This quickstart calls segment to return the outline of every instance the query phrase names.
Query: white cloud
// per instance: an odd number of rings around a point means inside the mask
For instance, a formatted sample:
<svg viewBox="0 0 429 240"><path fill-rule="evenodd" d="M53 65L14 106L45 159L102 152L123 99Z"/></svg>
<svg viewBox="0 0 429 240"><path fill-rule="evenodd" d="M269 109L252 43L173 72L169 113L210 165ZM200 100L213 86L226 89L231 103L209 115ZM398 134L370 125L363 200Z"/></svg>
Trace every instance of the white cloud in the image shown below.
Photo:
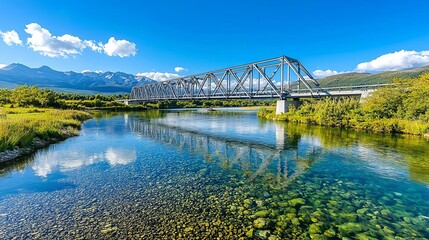
<svg viewBox="0 0 429 240"><path fill-rule="evenodd" d="M174 68L175 72L178 72L187 71L189 70L183 67L178 67L180 66Z"/></svg>
<svg viewBox="0 0 429 240"><path fill-rule="evenodd" d="M104 45L104 51L108 56L112 56L127 57L132 55L132 56L136 55L136 45L126 40L115 40L115 38L111 37L108 42L108 43Z"/></svg>
<svg viewBox="0 0 429 240"><path fill-rule="evenodd" d="M6 64L0 64L0 69L6 67L8 65Z"/></svg>
<svg viewBox="0 0 429 240"><path fill-rule="evenodd" d="M103 44L101 43L96 44L95 41L88 40L84 40L85 45L91 48L91 50L95 51L99 53L101 53L103 49Z"/></svg>
<svg viewBox="0 0 429 240"><path fill-rule="evenodd" d="M404 69L413 68L424 66L429 64L429 50L425 51L414 51L402 50L396 52L385 54L369 62L364 62L357 65L356 71L362 72L371 71L392 71Z"/></svg>
<svg viewBox="0 0 429 240"><path fill-rule="evenodd" d="M145 77L158 81L163 81L171 79L178 78L181 76L179 75L174 73L170 73L164 72L166 73L158 72L145 72L141 73L137 73L136 76L139 77Z"/></svg>
<svg viewBox="0 0 429 240"><path fill-rule="evenodd" d="M30 48L44 56L53 57L62 57L66 58L72 55L80 54L87 48L99 53L103 52L109 56L127 57L136 54L136 45L126 40L116 40L112 36L106 44L92 40L83 40L78 37L67 34L60 36L53 36L47 29L43 28L37 23L26 24L25 32L31 35L31 37L27 38L27 44Z"/></svg>
<svg viewBox="0 0 429 240"><path fill-rule="evenodd" d="M327 69L329 70L317 70L313 71L313 75L317 78L324 78L330 76L346 73L348 72L340 72L333 70Z"/></svg>
<svg viewBox="0 0 429 240"><path fill-rule="evenodd" d="M68 34L61 36L54 36L46 29L42 28L38 23L34 23L26 25L25 33L26 32L32 36L27 39L27 45L35 51L40 52L41 55L51 57L62 57L66 58L70 55L76 54L80 54L87 46L87 44L79 38Z"/></svg>
<svg viewBox="0 0 429 240"><path fill-rule="evenodd" d="M1 36L3 40L8 46L12 46L14 44L18 45L22 45L22 41L20 39L18 34L15 30L11 30L11 31L4 32L0 31L0 38Z"/></svg>

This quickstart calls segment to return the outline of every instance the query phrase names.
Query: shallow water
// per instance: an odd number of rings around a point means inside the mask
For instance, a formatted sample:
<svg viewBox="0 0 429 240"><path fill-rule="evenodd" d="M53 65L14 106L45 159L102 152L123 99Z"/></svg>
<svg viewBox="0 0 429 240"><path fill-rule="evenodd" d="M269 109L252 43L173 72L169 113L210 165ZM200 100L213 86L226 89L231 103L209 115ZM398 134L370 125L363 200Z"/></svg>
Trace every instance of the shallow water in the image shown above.
<svg viewBox="0 0 429 240"><path fill-rule="evenodd" d="M417 137L393 137L318 127L311 127L259 120L254 111L224 109L216 112L202 112L197 110L155 111L139 113L106 114L85 123L79 136L51 146L13 164L0 164L0 239L34 239L123 238L208 239L218 238L225 239L251 238L269 239L424 239L429 238L429 142Z"/></svg>

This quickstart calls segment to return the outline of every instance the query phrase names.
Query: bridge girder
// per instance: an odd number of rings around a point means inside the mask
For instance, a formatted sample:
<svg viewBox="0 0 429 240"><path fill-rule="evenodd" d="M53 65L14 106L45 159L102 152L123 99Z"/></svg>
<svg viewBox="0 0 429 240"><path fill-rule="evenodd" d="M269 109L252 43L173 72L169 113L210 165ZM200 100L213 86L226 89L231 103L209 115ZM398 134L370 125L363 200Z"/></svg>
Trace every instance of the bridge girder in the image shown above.
<svg viewBox="0 0 429 240"><path fill-rule="evenodd" d="M320 88L319 84L302 64L301 62L296 59L285 56L259 61L228 68L192 75L150 84L133 87L129 100L134 101L175 100L216 99L243 99L266 98L277 98L282 99L288 94L302 90L312 93Z"/></svg>

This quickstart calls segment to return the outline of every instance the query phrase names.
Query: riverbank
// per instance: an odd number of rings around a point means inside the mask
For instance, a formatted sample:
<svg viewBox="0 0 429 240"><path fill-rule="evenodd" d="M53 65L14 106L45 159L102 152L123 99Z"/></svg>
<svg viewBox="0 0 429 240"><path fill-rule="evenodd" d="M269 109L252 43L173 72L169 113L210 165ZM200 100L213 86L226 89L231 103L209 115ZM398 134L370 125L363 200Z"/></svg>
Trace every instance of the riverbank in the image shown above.
<svg viewBox="0 0 429 240"><path fill-rule="evenodd" d="M0 163L10 161L22 157L31 153L50 144L58 142L79 134L80 124L91 117L89 113L81 111L71 110L45 109L43 108L0 108Z"/></svg>
<svg viewBox="0 0 429 240"><path fill-rule="evenodd" d="M362 102L358 99L348 98L329 98L317 100L313 99L304 101L298 108L292 107L284 114L276 115L275 112L268 109L261 109L258 114L258 117L289 122L348 128L373 132L394 133L399 133L425 136L429 136L429 74L424 74L417 78L413 78L393 81L397 84L380 88L375 91Z"/></svg>
<svg viewBox="0 0 429 240"><path fill-rule="evenodd" d="M369 132L373 132L399 134L404 134L419 135L429 140L429 123L421 120L410 120L394 118L371 119L361 115L357 116L352 116L352 115L356 109L342 109L342 111L336 111L332 109L328 110L322 106L324 105L331 105L336 103L338 105L344 105L344 101L355 101L348 99L341 99L339 100L326 100L318 102L306 102L303 107L297 109L293 109L289 112L277 115L274 110L266 108L261 108L258 113L258 117L271 120L280 121L284 121L299 124L305 124L352 129Z"/></svg>

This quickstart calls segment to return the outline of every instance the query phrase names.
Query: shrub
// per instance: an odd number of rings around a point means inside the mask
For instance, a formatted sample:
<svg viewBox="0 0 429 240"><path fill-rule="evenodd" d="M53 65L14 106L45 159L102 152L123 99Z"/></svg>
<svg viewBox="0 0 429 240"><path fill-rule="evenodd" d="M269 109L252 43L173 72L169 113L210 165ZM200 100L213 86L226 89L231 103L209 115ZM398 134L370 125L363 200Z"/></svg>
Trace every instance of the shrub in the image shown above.
<svg viewBox="0 0 429 240"><path fill-rule="evenodd" d="M416 78L401 80L395 80L396 85L380 88L373 92L362 104L356 99L351 98L327 99L317 100L313 99L306 101L297 109L291 108L289 112L274 117L272 112L268 113L266 109L261 109L257 116L297 123L308 123L320 125L335 126L378 132L395 133L404 133L421 135L429 132L429 73Z"/></svg>

